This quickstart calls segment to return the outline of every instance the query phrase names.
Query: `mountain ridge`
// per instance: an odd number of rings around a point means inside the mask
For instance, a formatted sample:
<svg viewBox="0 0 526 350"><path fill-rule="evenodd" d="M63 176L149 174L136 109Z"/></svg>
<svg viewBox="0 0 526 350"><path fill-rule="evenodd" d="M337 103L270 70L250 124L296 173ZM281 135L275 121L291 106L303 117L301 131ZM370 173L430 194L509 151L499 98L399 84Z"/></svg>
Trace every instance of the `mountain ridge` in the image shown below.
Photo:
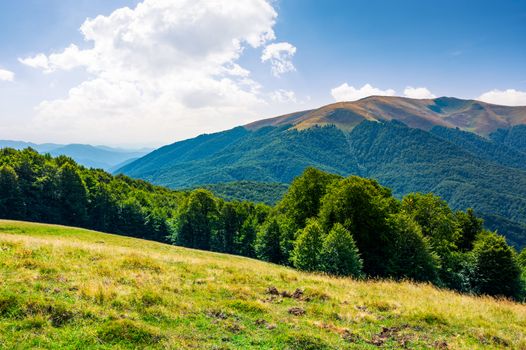
<svg viewBox="0 0 526 350"><path fill-rule="evenodd" d="M117 172L176 189L241 181L272 183L289 183L307 167L312 166L331 173L347 176L352 174L376 179L383 185L392 188L395 195L402 196L412 192L433 192L444 198L455 209L464 210L472 206L480 216L488 219L488 228L501 230L518 247L526 245L526 155L524 141L526 134L526 115L526 107L509 107L487 104L478 101L447 98L420 100L391 97L371 97L356 102L331 104L316 110L302 111L256 122L213 134L207 134L165 146L121 168ZM371 113L365 116L356 112L356 103L363 110L365 105ZM391 111L379 117L373 117L380 111ZM503 130L501 125L512 125Z"/></svg>
<svg viewBox="0 0 526 350"><path fill-rule="evenodd" d="M100 168L106 170L116 170L115 167L121 167L126 164L145 155L151 151L148 149L126 149L116 148L100 145L78 144L60 144L50 143L38 144L30 142L11 140L0 140L0 148L8 148L21 149L29 147L34 149L40 153L49 153L53 156L65 155L72 158L78 163L87 167Z"/></svg>
<svg viewBox="0 0 526 350"><path fill-rule="evenodd" d="M441 97L434 99L413 99L404 97L382 96L372 96L351 102L337 102L315 109L286 114L281 116L261 120L245 125L245 127L252 130L265 126L279 126L289 124L300 130L316 125L321 126L331 124L345 130L350 130L364 120L373 121L382 121L399 120L411 127L429 130L434 126L440 126L452 128L456 127L485 136L499 129L507 128L517 125L526 124L526 106L513 107L491 104L475 100L466 100L450 97Z"/></svg>

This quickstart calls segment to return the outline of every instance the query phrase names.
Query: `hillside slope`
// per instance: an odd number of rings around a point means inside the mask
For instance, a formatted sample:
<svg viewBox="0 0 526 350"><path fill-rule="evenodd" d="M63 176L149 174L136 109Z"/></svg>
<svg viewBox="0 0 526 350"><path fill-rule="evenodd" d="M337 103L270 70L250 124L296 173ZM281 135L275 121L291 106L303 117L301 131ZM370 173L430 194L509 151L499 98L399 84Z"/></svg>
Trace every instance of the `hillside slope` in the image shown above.
<svg viewBox="0 0 526 350"><path fill-rule="evenodd" d="M499 129L505 129L517 125L526 124L526 106L514 107L495 105L473 100L465 100L448 97L444 97L433 99L413 99L401 97L381 96L372 96L357 101L333 103L314 110L304 111L259 121L246 125L247 128L252 130L267 126L276 126L291 125L300 130L314 126L335 125L344 130L351 130L363 121L387 121L396 120L401 121L413 128L428 130L435 126L458 128L486 136Z"/></svg>
<svg viewBox="0 0 526 350"><path fill-rule="evenodd" d="M411 192L434 192L448 201L452 208L464 210L471 206L484 218L490 218L488 228L497 229L519 248L526 244L526 154L502 144L459 130L433 127L430 132L415 128L410 128L398 121L384 122L374 122L364 121L348 132L333 126L316 127L300 130L288 126L259 128L251 130L240 127L219 133L207 135L163 147L119 170L128 175L173 188L183 188L243 180L271 183L289 183L309 165L325 171L346 176L351 174L378 179L380 183L393 189L395 195L402 196Z"/></svg>
<svg viewBox="0 0 526 350"><path fill-rule="evenodd" d="M367 282L332 278L298 272L287 268L239 257L180 248L158 243L65 227L0 220L0 348L80 348L107 349L111 348L244 349L375 349L381 346L386 348L491 349L506 347L520 349L526 347L526 307L512 302L466 296L439 290L428 285L374 281ZM292 294L276 295L267 291L270 287Z"/></svg>

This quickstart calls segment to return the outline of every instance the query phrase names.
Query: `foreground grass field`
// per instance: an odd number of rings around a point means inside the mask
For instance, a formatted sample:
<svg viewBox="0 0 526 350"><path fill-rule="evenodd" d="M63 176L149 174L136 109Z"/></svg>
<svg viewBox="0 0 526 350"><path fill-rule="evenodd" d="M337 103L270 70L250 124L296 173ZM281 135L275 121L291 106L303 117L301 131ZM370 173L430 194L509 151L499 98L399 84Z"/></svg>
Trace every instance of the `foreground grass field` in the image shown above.
<svg viewBox="0 0 526 350"><path fill-rule="evenodd" d="M147 241L65 227L0 220L0 348L10 349L43 348L85 348L260 349L375 349L379 348L442 349L493 349L497 348L526 349L526 306L507 301L464 296L423 285L382 281L355 281L302 273L286 268L244 258L180 248Z"/></svg>

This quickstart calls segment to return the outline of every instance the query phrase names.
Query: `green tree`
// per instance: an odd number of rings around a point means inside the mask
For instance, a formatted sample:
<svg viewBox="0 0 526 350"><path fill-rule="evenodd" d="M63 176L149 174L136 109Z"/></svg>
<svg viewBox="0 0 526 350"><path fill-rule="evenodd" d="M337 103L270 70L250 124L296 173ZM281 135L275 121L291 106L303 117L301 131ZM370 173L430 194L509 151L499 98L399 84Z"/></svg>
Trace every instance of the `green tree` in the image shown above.
<svg viewBox="0 0 526 350"><path fill-rule="evenodd" d="M279 211L285 214L294 222L296 230L304 227L307 219L317 216L321 205L321 200L325 194L329 185L342 177L327 173L312 167L307 167L301 175L295 178L281 201L277 206Z"/></svg>
<svg viewBox="0 0 526 350"><path fill-rule="evenodd" d="M387 224L387 219L390 214L397 211L397 204L389 189L381 186L375 181L354 176L351 176L334 184L323 199L319 215L322 226L325 232L329 231L336 223L340 223L352 233L364 261L364 271L368 274L374 276L387 276L387 263L390 250L389 228Z"/></svg>
<svg viewBox="0 0 526 350"><path fill-rule="evenodd" d="M388 272L389 276L399 279L403 278L407 278L418 281L426 281L437 282L437 277L438 257L432 253L427 239L423 237L420 226L409 216L404 213L399 213L391 216L388 221L391 230L393 243L392 247L392 251L389 257L389 268Z"/></svg>
<svg viewBox="0 0 526 350"><path fill-rule="evenodd" d="M116 230L118 233L135 237L149 237L145 229L145 216L146 218L145 208L141 204L137 198L129 197L120 203L119 202L118 219Z"/></svg>
<svg viewBox="0 0 526 350"><path fill-rule="evenodd" d="M255 246L256 250L257 258L274 263L283 263L283 257L280 244L281 238L280 226L279 225L276 218L272 218L265 223L264 223L261 229L258 233Z"/></svg>
<svg viewBox="0 0 526 350"><path fill-rule="evenodd" d="M14 169L8 165L4 165L0 167L0 217L10 219L19 219L23 217L24 205L21 192L18 183L18 177Z"/></svg>
<svg viewBox="0 0 526 350"><path fill-rule="evenodd" d="M110 232L114 226L117 214L117 207L114 199L107 185L103 183L98 183L90 190L89 197L88 214L90 218L90 222L95 230Z"/></svg>
<svg viewBox="0 0 526 350"><path fill-rule="evenodd" d="M71 225L81 226L86 222L87 216L87 197L86 188L79 173L74 165L68 162L63 165L60 169L59 176L59 197L62 210L62 219L66 225Z"/></svg>
<svg viewBox="0 0 526 350"><path fill-rule="evenodd" d="M206 250L210 250L212 234L216 227L218 214L217 204L215 199L211 192L199 189L191 192L188 197L181 206L177 220L175 236L172 238L175 243L182 246Z"/></svg>
<svg viewBox="0 0 526 350"><path fill-rule="evenodd" d="M288 217L288 215L280 214L276 216L278 224L280 228L280 242L283 264L292 264L291 255L295 245L295 242L300 231L297 227L292 218Z"/></svg>
<svg viewBox="0 0 526 350"><path fill-rule="evenodd" d="M237 245L239 254L244 256L251 257L256 257L255 247L255 243L257 235L259 224L256 215L251 215L244 221L241 227L240 231L239 240Z"/></svg>
<svg viewBox="0 0 526 350"><path fill-rule="evenodd" d="M316 220L311 219L306 226L301 232L295 242L294 249L291 257L293 266L301 270L310 271L315 271L320 269L320 254L323 242L323 232L319 224Z"/></svg>
<svg viewBox="0 0 526 350"><path fill-rule="evenodd" d="M475 216L474 212L472 208L468 208L466 212L460 211L455 214L459 225L460 231L460 235L459 240L457 243L458 248L463 251L468 251L472 250L474 241L475 241L476 237L483 229L483 220Z"/></svg>
<svg viewBox="0 0 526 350"><path fill-rule="evenodd" d="M518 255L517 260L520 267L526 272L526 248L523 248L520 254Z"/></svg>
<svg viewBox="0 0 526 350"><path fill-rule="evenodd" d="M475 291L481 294L485 294L495 296L503 296L517 298L521 295L521 271L516 258L515 253L511 247L507 245L504 237L491 232L485 232L479 236L474 246L473 252L475 264L475 277L473 282Z"/></svg>
<svg viewBox="0 0 526 350"><path fill-rule="evenodd" d="M351 234L342 224L336 223L324 240L322 245L321 254L321 267L322 271L335 275L361 277L363 264L359 251Z"/></svg>
<svg viewBox="0 0 526 350"><path fill-rule="evenodd" d="M430 238L431 245L434 251L442 257L457 249L455 242L458 242L461 236L459 225L455 216L444 200L437 196L430 194L412 193L403 198L402 205L402 209L407 213L421 226L423 235Z"/></svg>
<svg viewBox="0 0 526 350"><path fill-rule="evenodd" d="M242 223L242 219L238 213L236 205L232 202L225 202L220 210L219 219L219 228L216 235L216 240L217 250L228 253L237 253L235 242L238 240Z"/></svg>
<svg viewBox="0 0 526 350"><path fill-rule="evenodd" d="M60 179L59 174L60 170L54 162L46 162L42 169L42 173L35 180L32 184L33 191L36 197L30 210L37 212L38 221L53 223L63 223L62 216L63 212L60 189Z"/></svg>

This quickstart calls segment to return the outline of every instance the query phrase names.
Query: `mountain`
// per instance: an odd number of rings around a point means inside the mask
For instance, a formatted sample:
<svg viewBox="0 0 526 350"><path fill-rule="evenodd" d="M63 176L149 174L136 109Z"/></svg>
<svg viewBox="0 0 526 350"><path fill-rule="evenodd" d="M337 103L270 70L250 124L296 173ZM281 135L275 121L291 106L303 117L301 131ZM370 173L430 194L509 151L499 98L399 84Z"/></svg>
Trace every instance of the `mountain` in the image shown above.
<svg viewBox="0 0 526 350"><path fill-rule="evenodd" d="M525 305L506 300L471 296L439 289L431 285L385 280L357 280L305 273L285 267L237 256L201 251L70 227L0 220L0 273L2 280L0 291L0 345L6 349L52 348L57 349L272 349L376 349L380 347L392 349L492 349L501 348L520 349L525 342L524 327Z"/></svg>
<svg viewBox="0 0 526 350"><path fill-rule="evenodd" d="M56 144L52 143L38 144L22 141L0 140L0 148L13 148L18 150L30 147L36 150L41 153L46 153L54 149L65 146L64 145Z"/></svg>
<svg viewBox="0 0 526 350"><path fill-rule="evenodd" d="M41 153L49 153L54 156L65 155L72 158L78 163L87 167L100 168L106 170L114 170L121 167L138 158L148 153L151 150L145 149L133 150L129 150L104 146L96 146L81 144L73 144L65 145L49 143L43 144L37 144L29 142L20 141L0 140L0 148L13 148L18 150L30 147Z"/></svg>
<svg viewBox="0 0 526 350"><path fill-rule="evenodd" d="M485 218L490 229L499 229L517 248L526 245L526 155L523 151L524 126L520 124L526 122L526 107L503 107L476 101L442 98L431 100L417 100L393 97L373 97L354 102L333 104L313 111L305 111L265 120L218 133L204 135L163 147L121 168L119 172L173 188L184 188L244 180L271 183L289 183L309 165L339 175L353 174L377 179L380 183L393 189L394 194L399 197L411 192L433 192L443 197L455 209L474 208L478 214Z"/></svg>
<svg viewBox="0 0 526 350"><path fill-rule="evenodd" d="M105 147L77 144L71 144L54 149L49 152L52 156L66 155L72 158L84 166L109 170L113 167L128 161L131 159L135 159L142 156L148 152L141 151L125 151L118 149L114 149L107 147Z"/></svg>
<svg viewBox="0 0 526 350"><path fill-rule="evenodd" d="M500 129L490 134L490 138L495 142L502 144L515 149L524 153L526 153L526 125L518 125L508 129Z"/></svg>
<svg viewBox="0 0 526 350"><path fill-rule="evenodd" d="M526 124L526 107L512 107L495 105L473 100L464 100L448 97L443 97L435 99L414 99L399 97L373 96L353 102L341 102L332 104L313 110L304 111L259 121L247 125L247 129L255 129L267 126L293 125L297 129L302 130L313 126L334 125L343 130L350 130L363 121L385 121L396 120L401 121L410 127L428 130L435 126L442 126L450 128L458 128L485 136L499 129L505 129L517 125Z"/></svg>

